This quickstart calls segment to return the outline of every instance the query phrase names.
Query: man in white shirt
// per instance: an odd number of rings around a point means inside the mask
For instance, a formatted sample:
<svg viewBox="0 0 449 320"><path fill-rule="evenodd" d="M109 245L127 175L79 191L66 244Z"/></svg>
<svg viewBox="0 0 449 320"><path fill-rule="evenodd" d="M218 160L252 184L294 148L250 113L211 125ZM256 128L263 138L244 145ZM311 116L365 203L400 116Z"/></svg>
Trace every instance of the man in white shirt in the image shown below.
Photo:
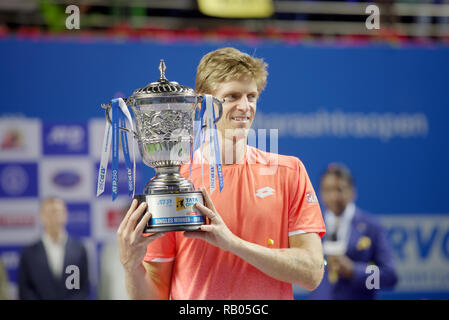
<svg viewBox="0 0 449 320"><path fill-rule="evenodd" d="M21 259L19 269L19 295L20 299L83 299L87 298L89 291L89 287L87 257L86 251L81 243L67 235L65 228L67 223L67 208L65 203L62 199L56 198L48 198L42 202L40 213L40 218L43 226L44 232L41 239L32 245L24 249ZM79 279L67 279L68 276L75 275L71 267L68 275L66 271L67 266L75 266L79 272Z"/></svg>
<svg viewBox="0 0 449 320"><path fill-rule="evenodd" d="M44 228L44 232L42 236L42 240L50 269L55 277L60 278L62 274L63 263L65 251L65 247L67 240L67 233L65 229L67 221L67 211L65 203L59 199L48 199L41 204L41 220Z"/></svg>

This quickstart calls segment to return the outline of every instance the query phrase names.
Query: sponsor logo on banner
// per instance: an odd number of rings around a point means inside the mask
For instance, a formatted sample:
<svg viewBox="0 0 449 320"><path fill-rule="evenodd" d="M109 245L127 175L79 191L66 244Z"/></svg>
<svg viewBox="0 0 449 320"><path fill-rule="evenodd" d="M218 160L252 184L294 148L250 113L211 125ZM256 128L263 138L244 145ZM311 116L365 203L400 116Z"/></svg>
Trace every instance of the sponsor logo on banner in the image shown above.
<svg viewBox="0 0 449 320"><path fill-rule="evenodd" d="M119 225L131 204L131 200L126 196L119 196L113 203L110 198L108 199L101 199L97 198L92 204L91 208L93 213L91 217L92 221L92 236L100 241L107 240L115 240L117 235L116 233Z"/></svg>
<svg viewBox="0 0 449 320"><path fill-rule="evenodd" d="M1 138L1 144L0 146L2 151L16 150L21 151L24 149L24 136L23 132L19 129L15 128L9 128L11 129L7 129Z"/></svg>
<svg viewBox="0 0 449 320"><path fill-rule="evenodd" d="M393 250L398 278L400 279L394 291L405 292L418 292L447 291L449 287L449 214L439 215L428 214L418 215L404 215L385 215L381 216L382 221L387 230L387 236Z"/></svg>
<svg viewBox="0 0 449 320"><path fill-rule="evenodd" d="M123 217L123 213L122 210L110 208L106 213L106 225L109 230L115 230L118 228Z"/></svg>
<svg viewBox="0 0 449 320"><path fill-rule="evenodd" d="M39 172L39 180L41 193L42 197L57 196L67 200L76 200L85 201L91 197L93 192L93 183L94 179L91 161L88 158L76 156L70 157L58 157L44 158L40 161Z"/></svg>
<svg viewBox="0 0 449 320"><path fill-rule="evenodd" d="M0 227L5 228L20 228L34 226L36 222L36 221L35 217L28 214L14 214L12 215L4 215L0 216Z"/></svg>
<svg viewBox="0 0 449 320"><path fill-rule="evenodd" d="M34 197L38 196L37 179L37 163L0 163L0 197Z"/></svg>
<svg viewBox="0 0 449 320"><path fill-rule="evenodd" d="M76 171L72 171L68 170L69 171L64 171L56 172L52 179L54 184L59 186L63 188L71 188L76 186L81 181L81 177Z"/></svg>
<svg viewBox="0 0 449 320"><path fill-rule="evenodd" d="M329 110L323 109L309 113L265 113L258 112L255 118L253 128L283 128L279 132L279 138L289 137L292 138L324 138L328 137L337 138L376 139L386 142L394 138L399 139L424 138L428 136L430 126L428 116L424 113L381 113L369 112L365 113L359 112L346 112L339 110Z"/></svg>
<svg viewBox="0 0 449 320"><path fill-rule="evenodd" d="M43 151L45 155L53 155L88 154L87 126L84 124L45 124L43 128L43 145L44 143Z"/></svg>
<svg viewBox="0 0 449 320"><path fill-rule="evenodd" d="M68 233L73 236L78 237L91 237L90 208L90 203L67 203L68 215L68 219L66 228Z"/></svg>
<svg viewBox="0 0 449 320"><path fill-rule="evenodd" d="M39 230L38 216L39 212L39 200L28 200L22 199L20 202L16 200L0 200L0 243L5 244L5 243L12 244L28 244L38 238L40 233Z"/></svg>
<svg viewBox="0 0 449 320"><path fill-rule="evenodd" d="M41 125L40 120L36 119L16 118L9 118L0 118L0 159L4 159L15 160L19 159L22 161L31 159L36 160L41 154Z"/></svg>

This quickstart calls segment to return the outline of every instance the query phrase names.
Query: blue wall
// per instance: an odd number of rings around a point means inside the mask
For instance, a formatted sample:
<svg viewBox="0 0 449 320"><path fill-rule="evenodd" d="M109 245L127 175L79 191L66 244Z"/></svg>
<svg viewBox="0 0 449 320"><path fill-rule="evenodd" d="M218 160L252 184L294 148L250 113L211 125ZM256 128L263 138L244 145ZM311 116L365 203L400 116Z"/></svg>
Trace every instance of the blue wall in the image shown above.
<svg viewBox="0 0 449 320"><path fill-rule="evenodd" d="M27 117L42 119L43 123L85 122L89 119L104 117L99 104L107 102L119 92L128 97L133 90L158 79L158 60L164 57L167 67L166 74L168 79L193 87L196 67L202 55L214 49L231 45L265 60L269 65L268 84L258 103L259 122L262 128L279 128L279 153L299 156L305 164L314 185L318 189L319 176L329 162L343 162L353 171L358 189L357 205L369 211L381 215L440 214L448 218L449 204L447 200L449 175L449 131L447 121L449 117L449 47L393 47L382 45L355 47L310 45L291 46L279 43L261 43L256 46L249 46L238 43L179 43L87 41L43 39L39 41L5 38L0 41L0 116L21 114ZM322 129L307 131L293 125L287 128L274 126L275 123L285 123L296 116L299 127L306 119L317 119L323 114L332 120L321 121ZM149 177L152 171L146 169L145 174Z"/></svg>
<svg viewBox="0 0 449 320"><path fill-rule="evenodd" d="M258 105L258 111L264 113L310 113L319 110L370 113L423 113L428 121L428 134L407 138L394 137L387 141L381 139L325 136L290 139L280 134L279 149L281 153L297 155L304 161L315 184L321 172L329 161L345 162L353 171L359 186L359 204L375 213L436 213L449 212L449 203L444 200L449 179L449 148L447 119L449 115L449 49L394 48L383 46L349 48L261 44L256 48L238 45L239 49L266 59L269 65L269 81ZM120 91L127 96L134 90L158 78L157 64L160 58L166 59L168 78L193 87L196 66L202 55L223 45L208 44L192 45L184 43L167 45L155 43L82 43L71 41L23 41L12 39L0 41L1 62L0 94L2 114L22 113L28 117L36 117L51 121L84 121L89 118L103 116L99 106Z"/></svg>

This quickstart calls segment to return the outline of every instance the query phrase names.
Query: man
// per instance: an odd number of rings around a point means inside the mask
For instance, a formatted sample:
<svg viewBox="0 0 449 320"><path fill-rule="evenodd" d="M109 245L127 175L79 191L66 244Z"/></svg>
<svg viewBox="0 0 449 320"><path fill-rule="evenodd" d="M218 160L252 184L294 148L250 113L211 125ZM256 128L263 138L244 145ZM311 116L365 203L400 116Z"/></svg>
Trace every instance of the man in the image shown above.
<svg viewBox="0 0 449 320"><path fill-rule="evenodd" d="M326 207L325 216L327 234L323 239L325 243L324 248L328 266L321 285L309 296L313 299L375 299L378 289L393 288L397 281L397 277L395 272L391 250L386 237L384 229L376 218L362 211L354 205L355 191L352 176L348 169L341 165L331 164L322 176L320 186L322 199ZM340 252L325 252L332 243L342 243ZM379 267L377 289L374 269L366 269L370 264ZM367 279L371 275L375 276L371 279Z"/></svg>
<svg viewBox="0 0 449 320"><path fill-rule="evenodd" d="M201 231L155 234L145 238L141 234L144 226L151 216L149 211L137 225L137 221L146 209L145 203L138 208L135 200L118 229L121 260L125 270L127 290L132 299L293 299L292 282L309 290L316 289L322 278L324 265L320 237L326 232L318 202L304 166L298 158L267 153L247 145L247 135L255 116L258 98L265 86L267 74L264 62L232 48L223 48L205 55L198 66L195 91L200 94L211 94L223 101L223 116L217 124L223 167L224 188L221 192L215 191L211 196L202 188L205 205L197 204L197 208L209 218L210 224L201 226ZM205 144L203 154L196 152L190 180L197 186L202 185L200 158L207 164L203 172L207 172L209 146ZM189 178L189 165L183 165L180 172ZM204 176L204 186L209 187L209 176Z"/></svg>
<svg viewBox="0 0 449 320"><path fill-rule="evenodd" d="M89 282L87 258L86 250L81 243L67 235L65 228L67 221L67 210L65 202L61 199L57 198L49 198L42 202L40 210L40 218L43 226L44 232L41 239L34 244L24 249L21 258L19 269L19 299L87 299L89 291ZM70 273L66 273L66 267L72 265L76 266L79 272L69 269ZM79 278L80 279L70 278L70 276Z"/></svg>

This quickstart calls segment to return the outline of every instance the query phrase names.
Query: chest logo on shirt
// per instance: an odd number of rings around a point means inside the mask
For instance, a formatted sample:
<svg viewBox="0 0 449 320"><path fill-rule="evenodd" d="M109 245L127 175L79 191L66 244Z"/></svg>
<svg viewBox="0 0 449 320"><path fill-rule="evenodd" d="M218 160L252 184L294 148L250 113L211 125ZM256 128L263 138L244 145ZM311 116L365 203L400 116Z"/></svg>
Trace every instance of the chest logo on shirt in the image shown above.
<svg viewBox="0 0 449 320"><path fill-rule="evenodd" d="M256 196L260 198L264 198L271 195L275 193L275 190L269 187L263 187L265 188L258 189L255 194Z"/></svg>

